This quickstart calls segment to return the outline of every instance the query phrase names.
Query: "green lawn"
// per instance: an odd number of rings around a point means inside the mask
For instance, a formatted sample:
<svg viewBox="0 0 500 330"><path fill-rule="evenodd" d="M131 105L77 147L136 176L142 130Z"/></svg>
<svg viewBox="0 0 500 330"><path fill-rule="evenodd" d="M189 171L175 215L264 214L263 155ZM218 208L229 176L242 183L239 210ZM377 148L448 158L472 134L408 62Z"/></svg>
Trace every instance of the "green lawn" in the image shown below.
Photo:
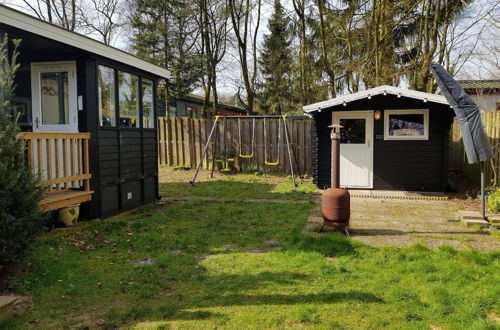
<svg viewBox="0 0 500 330"><path fill-rule="evenodd" d="M499 329L500 301L500 252L456 251L448 247L433 251L419 245L403 249L368 247L334 232L316 237L300 234L313 203L251 203L239 200L216 201L194 201L156 206L150 205L110 219L82 223L73 228L55 231L40 236L31 253L20 266L21 271L11 283L11 289L33 297L34 309L21 317L0 322L0 328L12 329L38 328L42 329L79 328L125 328L148 329L184 328L202 329L219 328L233 329L310 327L318 328L467 329ZM232 179L239 184L223 186L225 197L244 191L237 176ZM248 189L272 194L273 198L287 198L287 191L277 192L261 183L264 187ZM163 186L162 191L172 191L174 186Z"/></svg>
<svg viewBox="0 0 500 330"><path fill-rule="evenodd" d="M179 180L170 180L170 182L162 183L160 187L160 191L163 196L177 198L191 195L193 196L212 197L230 199L277 199L298 200L307 199L309 194L316 192L316 187L309 181L302 183L297 178L298 186L295 190L290 178L285 177L267 176L258 176L247 174L241 174L237 175L228 175L221 178L198 182L192 187L189 183L190 177L181 176Z"/></svg>

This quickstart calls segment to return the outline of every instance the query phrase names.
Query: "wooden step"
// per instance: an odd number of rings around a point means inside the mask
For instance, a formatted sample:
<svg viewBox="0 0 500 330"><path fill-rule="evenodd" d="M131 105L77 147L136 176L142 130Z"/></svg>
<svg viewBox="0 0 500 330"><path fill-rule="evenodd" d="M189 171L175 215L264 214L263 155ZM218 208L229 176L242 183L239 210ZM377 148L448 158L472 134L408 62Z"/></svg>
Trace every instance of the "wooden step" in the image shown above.
<svg viewBox="0 0 500 330"><path fill-rule="evenodd" d="M55 192L45 194L42 200L39 204L40 208L44 211L56 210L65 207L86 202L91 200L92 195L93 191L89 191L69 190L71 191Z"/></svg>

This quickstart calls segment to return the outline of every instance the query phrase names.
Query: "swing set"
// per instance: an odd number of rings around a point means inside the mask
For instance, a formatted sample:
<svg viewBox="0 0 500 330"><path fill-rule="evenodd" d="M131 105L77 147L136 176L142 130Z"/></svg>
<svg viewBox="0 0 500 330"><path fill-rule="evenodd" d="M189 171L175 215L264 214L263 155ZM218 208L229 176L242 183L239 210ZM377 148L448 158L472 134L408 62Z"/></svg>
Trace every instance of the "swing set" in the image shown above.
<svg viewBox="0 0 500 330"><path fill-rule="evenodd" d="M213 177L214 169L216 165L220 168L221 172L231 172L231 165L236 161L235 156L229 155L227 148L227 120L233 119L237 119L238 133L238 152L237 157L244 159L251 159L255 157L255 147L256 125L257 119L262 119L263 123L264 164L268 166L280 166L280 157L281 145L283 141L282 131L283 129L286 145L292 180L294 187L298 186L295 179L293 161L295 161L296 167L300 178L303 179L298 169L298 163L296 157L291 147L290 137L286 120L287 115L272 115L264 116L215 116L215 119L195 172L190 184L194 185L198 174L210 144L212 144L212 164L210 177ZM273 119L278 119L277 145L276 149L277 153L276 159L272 160L268 153L272 149L267 138L268 134L266 119ZM252 119L250 153L244 153L243 149L242 128L241 120ZM222 140L223 148L222 157L217 157L219 150L219 125L222 120Z"/></svg>

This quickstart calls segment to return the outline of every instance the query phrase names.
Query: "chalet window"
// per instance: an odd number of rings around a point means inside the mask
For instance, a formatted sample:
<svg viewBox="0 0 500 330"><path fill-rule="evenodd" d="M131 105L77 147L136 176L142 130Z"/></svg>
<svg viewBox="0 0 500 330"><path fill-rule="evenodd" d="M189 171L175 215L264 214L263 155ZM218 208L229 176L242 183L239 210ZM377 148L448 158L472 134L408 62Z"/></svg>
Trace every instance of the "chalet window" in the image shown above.
<svg viewBox="0 0 500 330"><path fill-rule="evenodd" d="M46 125L56 125L54 124L64 125L69 123L69 119L68 72L43 72L40 74L41 98L41 107L42 123Z"/></svg>
<svg viewBox="0 0 500 330"><path fill-rule="evenodd" d="M119 107L120 117L119 121L120 123L120 127L135 128L140 127L139 110L138 85L138 76L123 72L119 71L118 74Z"/></svg>
<svg viewBox="0 0 500 330"><path fill-rule="evenodd" d="M422 109L418 110L384 110L384 140L428 140L429 113L427 109Z"/></svg>
<svg viewBox="0 0 500 330"><path fill-rule="evenodd" d="M116 127L116 111L115 88L115 70L111 68L99 65L98 68L98 89L99 111L99 119L101 127Z"/></svg>
<svg viewBox="0 0 500 330"><path fill-rule="evenodd" d="M143 128L155 128L154 118L154 114L153 91L153 81L148 79L142 78L142 108L143 124Z"/></svg>

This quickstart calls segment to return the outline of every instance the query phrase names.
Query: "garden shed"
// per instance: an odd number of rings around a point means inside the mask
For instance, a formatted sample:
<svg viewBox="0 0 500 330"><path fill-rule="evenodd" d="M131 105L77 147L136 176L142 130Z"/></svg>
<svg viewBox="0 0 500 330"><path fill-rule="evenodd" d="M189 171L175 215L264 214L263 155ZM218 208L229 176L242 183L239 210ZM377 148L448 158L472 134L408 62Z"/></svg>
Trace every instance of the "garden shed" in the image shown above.
<svg viewBox="0 0 500 330"><path fill-rule="evenodd" d="M350 188L367 189L417 191L443 191L447 183L448 172L447 157L449 132L453 121L454 113L444 96L389 86L381 86L371 89L304 106L303 110L313 117L313 176L318 188L330 187L331 159L331 145L329 124L339 123L344 127L341 136L341 181L341 186Z"/></svg>
<svg viewBox="0 0 500 330"><path fill-rule="evenodd" d="M26 140L27 159L31 162L34 172L47 187L47 193L41 204L42 209L48 211L75 204L83 203L81 213L86 218L106 217L156 199L158 195L158 181L156 115L156 88L158 81L169 77L168 71L123 51L4 6L0 6L0 36L8 35L9 40L20 39L18 62L20 66L15 78L15 97L12 101L20 118L23 132L22 138ZM13 42L8 42L11 55L14 48Z"/></svg>

